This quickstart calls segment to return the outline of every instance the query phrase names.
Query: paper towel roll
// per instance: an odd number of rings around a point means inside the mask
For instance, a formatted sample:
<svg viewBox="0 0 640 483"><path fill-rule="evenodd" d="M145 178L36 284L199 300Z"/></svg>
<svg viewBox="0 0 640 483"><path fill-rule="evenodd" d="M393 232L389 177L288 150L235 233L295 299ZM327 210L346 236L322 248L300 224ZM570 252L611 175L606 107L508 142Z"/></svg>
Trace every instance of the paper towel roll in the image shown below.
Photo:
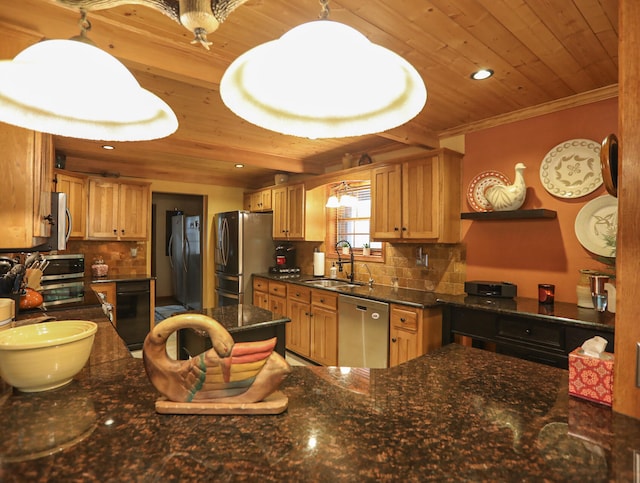
<svg viewBox="0 0 640 483"><path fill-rule="evenodd" d="M324 276L325 264L325 254L322 252L314 252L313 263L313 276Z"/></svg>

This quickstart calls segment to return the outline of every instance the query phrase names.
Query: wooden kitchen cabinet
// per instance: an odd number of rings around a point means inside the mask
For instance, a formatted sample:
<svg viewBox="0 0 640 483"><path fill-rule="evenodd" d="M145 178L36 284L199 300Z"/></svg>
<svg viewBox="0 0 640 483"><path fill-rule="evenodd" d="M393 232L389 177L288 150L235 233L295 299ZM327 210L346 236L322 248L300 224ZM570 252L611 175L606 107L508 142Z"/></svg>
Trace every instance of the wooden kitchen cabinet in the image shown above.
<svg viewBox="0 0 640 483"><path fill-rule="evenodd" d="M287 305L287 284L283 282L269 280L268 288L269 294L269 310L277 314L286 315Z"/></svg>
<svg viewBox="0 0 640 483"><path fill-rule="evenodd" d="M143 240L147 238L150 213L150 207L149 184L122 182L114 182L96 178L89 178L88 234L88 239L137 240Z"/></svg>
<svg viewBox="0 0 640 483"><path fill-rule="evenodd" d="M323 241L325 232L325 213L321 190L314 190L307 192L303 183L283 186L272 189L273 233L273 239Z"/></svg>
<svg viewBox="0 0 640 483"><path fill-rule="evenodd" d="M243 207L245 211L260 212L272 211L272 190L271 188L244 194Z"/></svg>
<svg viewBox="0 0 640 483"><path fill-rule="evenodd" d="M441 346L442 332L442 320L441 309L437 307L420 308L395 304L390 304L390 331L389 362L392 367L429 352Z"/></svg>
<svg viewBox="0 0 640 483"><path fill-rule="evenodd" d="M46 242L50 234L51 195L53 184L54 149L51 135L32 131L5 124L0 124L0 144L3 148L0 158L3 169L3 191L5 195L0 198L0 209L3 233L0 239L0 249L27 249Z"/></svg>
<svg viewBox="0 0 640 483"><path fill-rule="evenodd" d="M310 357L310 359L323 365L330 366L336 366L338 358L338 316L337 312L338 298L339 294L320 289L311 289Z"/></svg>
<svg viewBox="0 0 640 483"><path fill-rule="evenodd" d="M286 326L286 343L287 349L307 358L311 358L311 289L307 287L303 287L293 284L288 284L287 311L287 316L292 320Z"/></svg>
<svg viewBox="0 0 640 483"><path fill-rule="evenodd" d="M86 238L87 194L87 177L68 172L56 170L54 177L56 192L65 193L67 196L67 207L71 220L69 239L82 239Z"/></svg>
<svg viewBox="0 0 640 483"><path fill-rule="evenodd" d="M427 154L415 155L372 169L371 186L372 211L371 216L371 237L376 240L421 240L444 243L455 243L460 241L461 154L445 149L440 149Z"/></svg>
<svg viewBox="0 0 640 483"><path fill-rule="evenodd" d="M253 305L264 309L269 311L269 303L268 280L263 278L254 277L253 282Z"/></svg>

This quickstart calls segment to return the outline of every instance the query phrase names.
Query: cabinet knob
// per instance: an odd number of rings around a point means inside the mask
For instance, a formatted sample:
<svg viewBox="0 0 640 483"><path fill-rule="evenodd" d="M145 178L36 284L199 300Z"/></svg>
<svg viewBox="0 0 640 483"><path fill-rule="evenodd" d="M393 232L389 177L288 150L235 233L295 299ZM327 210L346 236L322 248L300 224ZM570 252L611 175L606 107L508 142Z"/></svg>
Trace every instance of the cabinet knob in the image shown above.
<svg viewBox="0 0 640 483"><path fill-rule="evenodd" d="M401 317L400 320L402 323L406 323L406 319L403 317Z"/></svg>
<svg viewBox="0 0 640 483"><path fill-rule="evenodd" d="M531 331L532 332L530 328L527 328L525 331L525 332L527 335L531 335Z"/></svg>
<svg viewBox="0 0 640 483"><path fill-rule="evenodd" d="M393 338L390 340L394 343L398 342L397 341L397 338Z"/></svg>
<svg viewBox="0 0 640 483"><path fill-rule="evenodd" d="M298 292L296 292L295 295L296 297L300 297L300 293Z"/></svg>
<svg viewBox="0 0 640 483"><path fill-rule="evenodd" d="M394 231L399 231L399 228L398 227L394 227Z"/></svg>
<svg viewBox="0 0 640 483"><path fill-rule="evenodd" d="M121 231L123 235L125 234L125 230L123 228Z"/></svg>
<svg viewBox="0 0 640 483"><path fill-rule="evenodd" d="M402 231L407 231L407 228L406 227L402 227Z"/></svg>
<svg viewBox="0 0 640 483"><path fill-rule="evenodd" d="M113 231L114 235L117 235L117 229L114 229Z"/></svg>
<svg viewBox="0 0 640 483"><path fill-rule="evenodd" d="M322 297L320 300L321 303L325 303L324 299Z"/></svg>

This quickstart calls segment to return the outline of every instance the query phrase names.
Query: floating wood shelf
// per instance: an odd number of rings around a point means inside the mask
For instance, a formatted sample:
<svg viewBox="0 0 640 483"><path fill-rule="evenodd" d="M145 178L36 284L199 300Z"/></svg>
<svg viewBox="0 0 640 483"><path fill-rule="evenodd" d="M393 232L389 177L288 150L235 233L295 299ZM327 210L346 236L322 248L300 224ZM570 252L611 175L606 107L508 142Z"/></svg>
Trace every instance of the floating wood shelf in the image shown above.
<svg viewBox="0 0 640 483"><path fill-rule="evenodd" d="M521 219L555 219L557 216L557 212L553 210L541 209L528 209L524 210L505 211L485 212L467 212L461 213L461 219L480 220L498 220Z"/></svg>

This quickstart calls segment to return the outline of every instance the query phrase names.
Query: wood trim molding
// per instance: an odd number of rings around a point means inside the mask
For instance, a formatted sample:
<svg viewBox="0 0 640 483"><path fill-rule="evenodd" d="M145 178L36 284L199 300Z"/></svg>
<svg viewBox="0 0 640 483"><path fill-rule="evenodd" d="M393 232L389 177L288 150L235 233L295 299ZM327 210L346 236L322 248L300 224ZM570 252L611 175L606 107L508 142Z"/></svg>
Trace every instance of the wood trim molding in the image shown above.
<svg viewBox="0 0 640 483"><path fill-rule="evenodd" d="M494 127L564 110L616 97L618 96L618 84L614 84L609 86L546 103L536 106L485 119L480 121L463 125L447 130L439 132L439 138L441 139Z"/></svg>

